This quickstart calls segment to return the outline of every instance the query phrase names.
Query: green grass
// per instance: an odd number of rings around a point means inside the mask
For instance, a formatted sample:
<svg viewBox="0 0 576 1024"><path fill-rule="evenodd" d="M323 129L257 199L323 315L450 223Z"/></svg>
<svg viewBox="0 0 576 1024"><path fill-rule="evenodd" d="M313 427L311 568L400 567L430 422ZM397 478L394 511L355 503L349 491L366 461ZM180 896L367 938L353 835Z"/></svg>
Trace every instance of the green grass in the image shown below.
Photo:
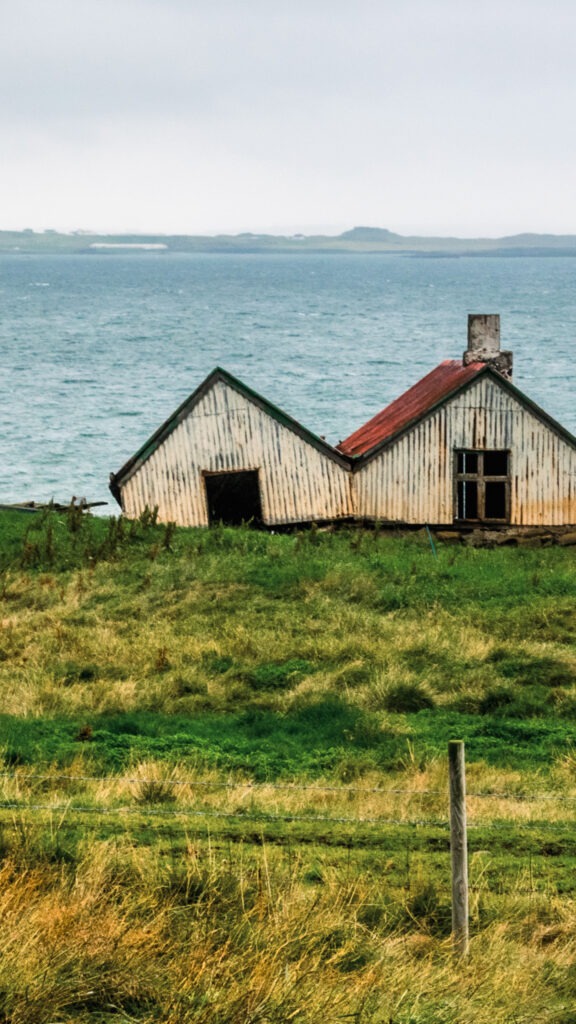
<svg viewBox="0 0 576 1024"><path fill-rule="evenodd" d="M422 766L445 754L449 740L456 736L465 740L468 761L482 761L492 766L544 773L573 748L574 730L563 721L502 719L495 715L481 716L421 712L391 720L389 730L382 727L377 717L331 698L302 704L283 713L255 708L236 713L207 713L191 716L138 712L75 718L24 718L0 715L3 760L6 766L48 764L65 767L82 754L94 770L106 772L127 771L133 763L152 758L162 761L185 763L198 769L245 773L260 781L304 776L310 778L332 775L347 781L376 770L391 772L402 770L409 754Z"/></svg>
<svg viewBox="0 0 576 1024"><path fill-rule="evenodd" d="M115 770L140 757L186 758L209 767L253 772L257 778L345 771L395 770L410 743L422 761L440 755L452 734L466 739L469 759L544 771L570 750L576 721L575 558L571 549L439 549L435 559L424 536L402 538L362 531L275 536L244 530L177 530L156 525L152 515L134 523L84 518L74 513L4 514L0 539L0 693L4 710L0 735L9 762L68 762L81 750L104 770Z"/></svg>
<svg viewBox="0 0 576 1024"><path fill-rule="evenodd" d="M573 1024L576 989L573 960L576 935L574 809L576 802L576 551L566 548L475 549L438 545L436 558L424 533L404 537L359 530L272 535L243 529L187 530L157 525L151 513L132 523L51 511L35 515L0 512L0 920L0 1020L10 1024L97 1024L125 1019L145 1024L314 1024L318 1021L354 1020L361 1024ZM456 963L451 951L446 750L454 737L465 739L470 822L471 950L467 964Z"/></svg>

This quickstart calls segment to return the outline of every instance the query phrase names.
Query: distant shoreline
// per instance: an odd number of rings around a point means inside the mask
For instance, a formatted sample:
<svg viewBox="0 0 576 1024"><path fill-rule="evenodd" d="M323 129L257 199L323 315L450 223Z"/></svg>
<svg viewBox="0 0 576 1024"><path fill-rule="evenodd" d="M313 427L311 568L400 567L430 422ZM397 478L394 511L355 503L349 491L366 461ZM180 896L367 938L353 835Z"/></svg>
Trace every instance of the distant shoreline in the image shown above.
<svg viewBox="0 0 576 1024"><path fill-rule="evenodd" d="M72 255L164 255L190 253L234 254L366 254L399 255L410 257L451 258L478 256L507 257L524 256L576 256L576 235L521 234L494 239L414 236L403 236L380 228L356 227L337 236L317 235L279 235L244 233L233 235L204 236L200 235L120 234L101 235L83 232L63 233L52 231L0 231L0 255Z"/></svg>

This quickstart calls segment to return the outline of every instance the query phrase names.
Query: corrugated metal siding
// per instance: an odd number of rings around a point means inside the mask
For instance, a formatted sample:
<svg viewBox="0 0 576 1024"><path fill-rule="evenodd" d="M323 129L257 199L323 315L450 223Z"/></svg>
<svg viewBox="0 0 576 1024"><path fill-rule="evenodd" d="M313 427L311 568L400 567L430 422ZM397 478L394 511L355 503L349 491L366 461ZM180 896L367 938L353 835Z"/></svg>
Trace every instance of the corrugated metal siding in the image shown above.
<svg viewBox="0 0 576 1024"><path fill-rule="evenodd" d="M125 514L130 517L139 515L146 506L158 506L160 521L173 521L181 525L208 525L208 517L203 472L250 470L259 469L263 519L269 524L340 518L350 515L350 474L345 468L323 454L222 381L217 381L190 413L121 487Z"/></svg>
<svg viewBox="0 0 576 1024"><path fill-rule="evenodd" d="M418 524L426 523L449 524L453 522L453 453L455 449L472 448L510 449L511 455L511 522L516 525L558 525L576 523L576 450L492 380L484 377L443 406L358 471L353 478L355 514L363 518Z"/></svg>

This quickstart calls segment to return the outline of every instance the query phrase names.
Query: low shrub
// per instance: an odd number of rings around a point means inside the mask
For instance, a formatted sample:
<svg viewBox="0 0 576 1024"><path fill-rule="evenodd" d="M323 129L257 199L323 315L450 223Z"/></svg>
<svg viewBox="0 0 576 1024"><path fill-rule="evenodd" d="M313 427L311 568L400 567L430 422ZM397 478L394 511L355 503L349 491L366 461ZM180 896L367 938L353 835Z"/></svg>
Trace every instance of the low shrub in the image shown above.
<svg viewBox="0 0 576 1024"><path fill-rule="evenodd" d="M308 661L301 659L291 659L282 663L263 663L245 674L246 681L256 690L265 690L288 689L296 685L306 676L315 671L314 666Z"/></svg>
<svg viewBox="0 0 576 1024"><path fill-rule="evenodd" d="M478 702L478 712L482 715L487 715L498 713L508 717L515 717L522 719L541 716L546 714L547 704L547 694L542 688L534 687L527 689L514 689L503 686L497 686L486 691Z"/></svg>
<svg viewBox="0 0 576 1024"><path fill-rule="evenodd" d="M478 709L479 713L484 715L493 713L508 707L514 703L515 696L513 691L509 688L502 686L498 686L487 691L478 701Z"/></svg>
<svg viewBox="0 0 576 1024"><path fill-rule="evenodd" d="M496 667L498 674L508 679L512 679L523 685L539 685L551 687L569 686L576 682L576 673L563 661L550 657L544 657L530 656L503 648L496 648L485 660Z"/></svg>
<svg viewBox="0 0 576 1024"><path fill-rule="evenodd" d="M386 690L383 697L383 706L388 712L405 713L411 713L426 710L431 710L435 708L436 704L432 695L419 684L415 683L399 683Z"/></svg>
<svg viewBox="0 0 576 1024"><path fill-rule="evenodd" d="M431 881L425 881L416 886L415 890L407 902L407 920L412 923L416 921L432 934L439 936L446 937L450 934L452 925L450 901L439 893L436 886Z"/></svg>

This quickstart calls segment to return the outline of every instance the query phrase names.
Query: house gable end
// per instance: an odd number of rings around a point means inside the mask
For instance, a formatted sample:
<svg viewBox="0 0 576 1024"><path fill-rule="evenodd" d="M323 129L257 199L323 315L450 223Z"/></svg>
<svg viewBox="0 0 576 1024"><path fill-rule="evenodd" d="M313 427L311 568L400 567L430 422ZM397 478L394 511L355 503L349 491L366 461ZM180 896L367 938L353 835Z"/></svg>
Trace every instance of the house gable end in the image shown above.
<svg viewBox="0 0 576 1024"><path fill-rule="evenodd" d="M321 438L314 434L296 420L267 400L224 369L217 366L199 386L149 438L141 447L122 467L119 471L110 477L110 489L116 499L120 504L120 489L143 465L175 430L193 411L202 399L220 382L233 389L272 418L343 468L350 469L350 459L335 449Z"/></svg>
<svg viewBox="0 0 576 1024"><path fill-rule="evenodd" d="M466 386L459 389L356 464L352 480L356 514L363 519L400 524L420 525L424 523L448 526L462 520L505 521L516 526L562 525L576 522L576 439L497 373L484 371ZM460 501L463 496L462 480L477 481L465 485L466 499L473 503L462 513ZM478 512L473 511L476 494L478 499ZM489 493L490 506L483 504ZM462 461L471 456L470 465ZM491 461L485 462L485 452Z"/></svg>
<svg viewBox="0 0 576 1024"><path fill-rule="evenodd" d="M402 425L400 429L386 437L362 455L350 456L352 463L352 471L357 472L390 447L436 413L441 408L447 405L456 397L474 387L480 379L489 377L501 388L513 396L521 406L531 413L570 446L576 449L576 438L557 421L496 370L486 364L467 380L453 389L423 411Z"/></svg>

